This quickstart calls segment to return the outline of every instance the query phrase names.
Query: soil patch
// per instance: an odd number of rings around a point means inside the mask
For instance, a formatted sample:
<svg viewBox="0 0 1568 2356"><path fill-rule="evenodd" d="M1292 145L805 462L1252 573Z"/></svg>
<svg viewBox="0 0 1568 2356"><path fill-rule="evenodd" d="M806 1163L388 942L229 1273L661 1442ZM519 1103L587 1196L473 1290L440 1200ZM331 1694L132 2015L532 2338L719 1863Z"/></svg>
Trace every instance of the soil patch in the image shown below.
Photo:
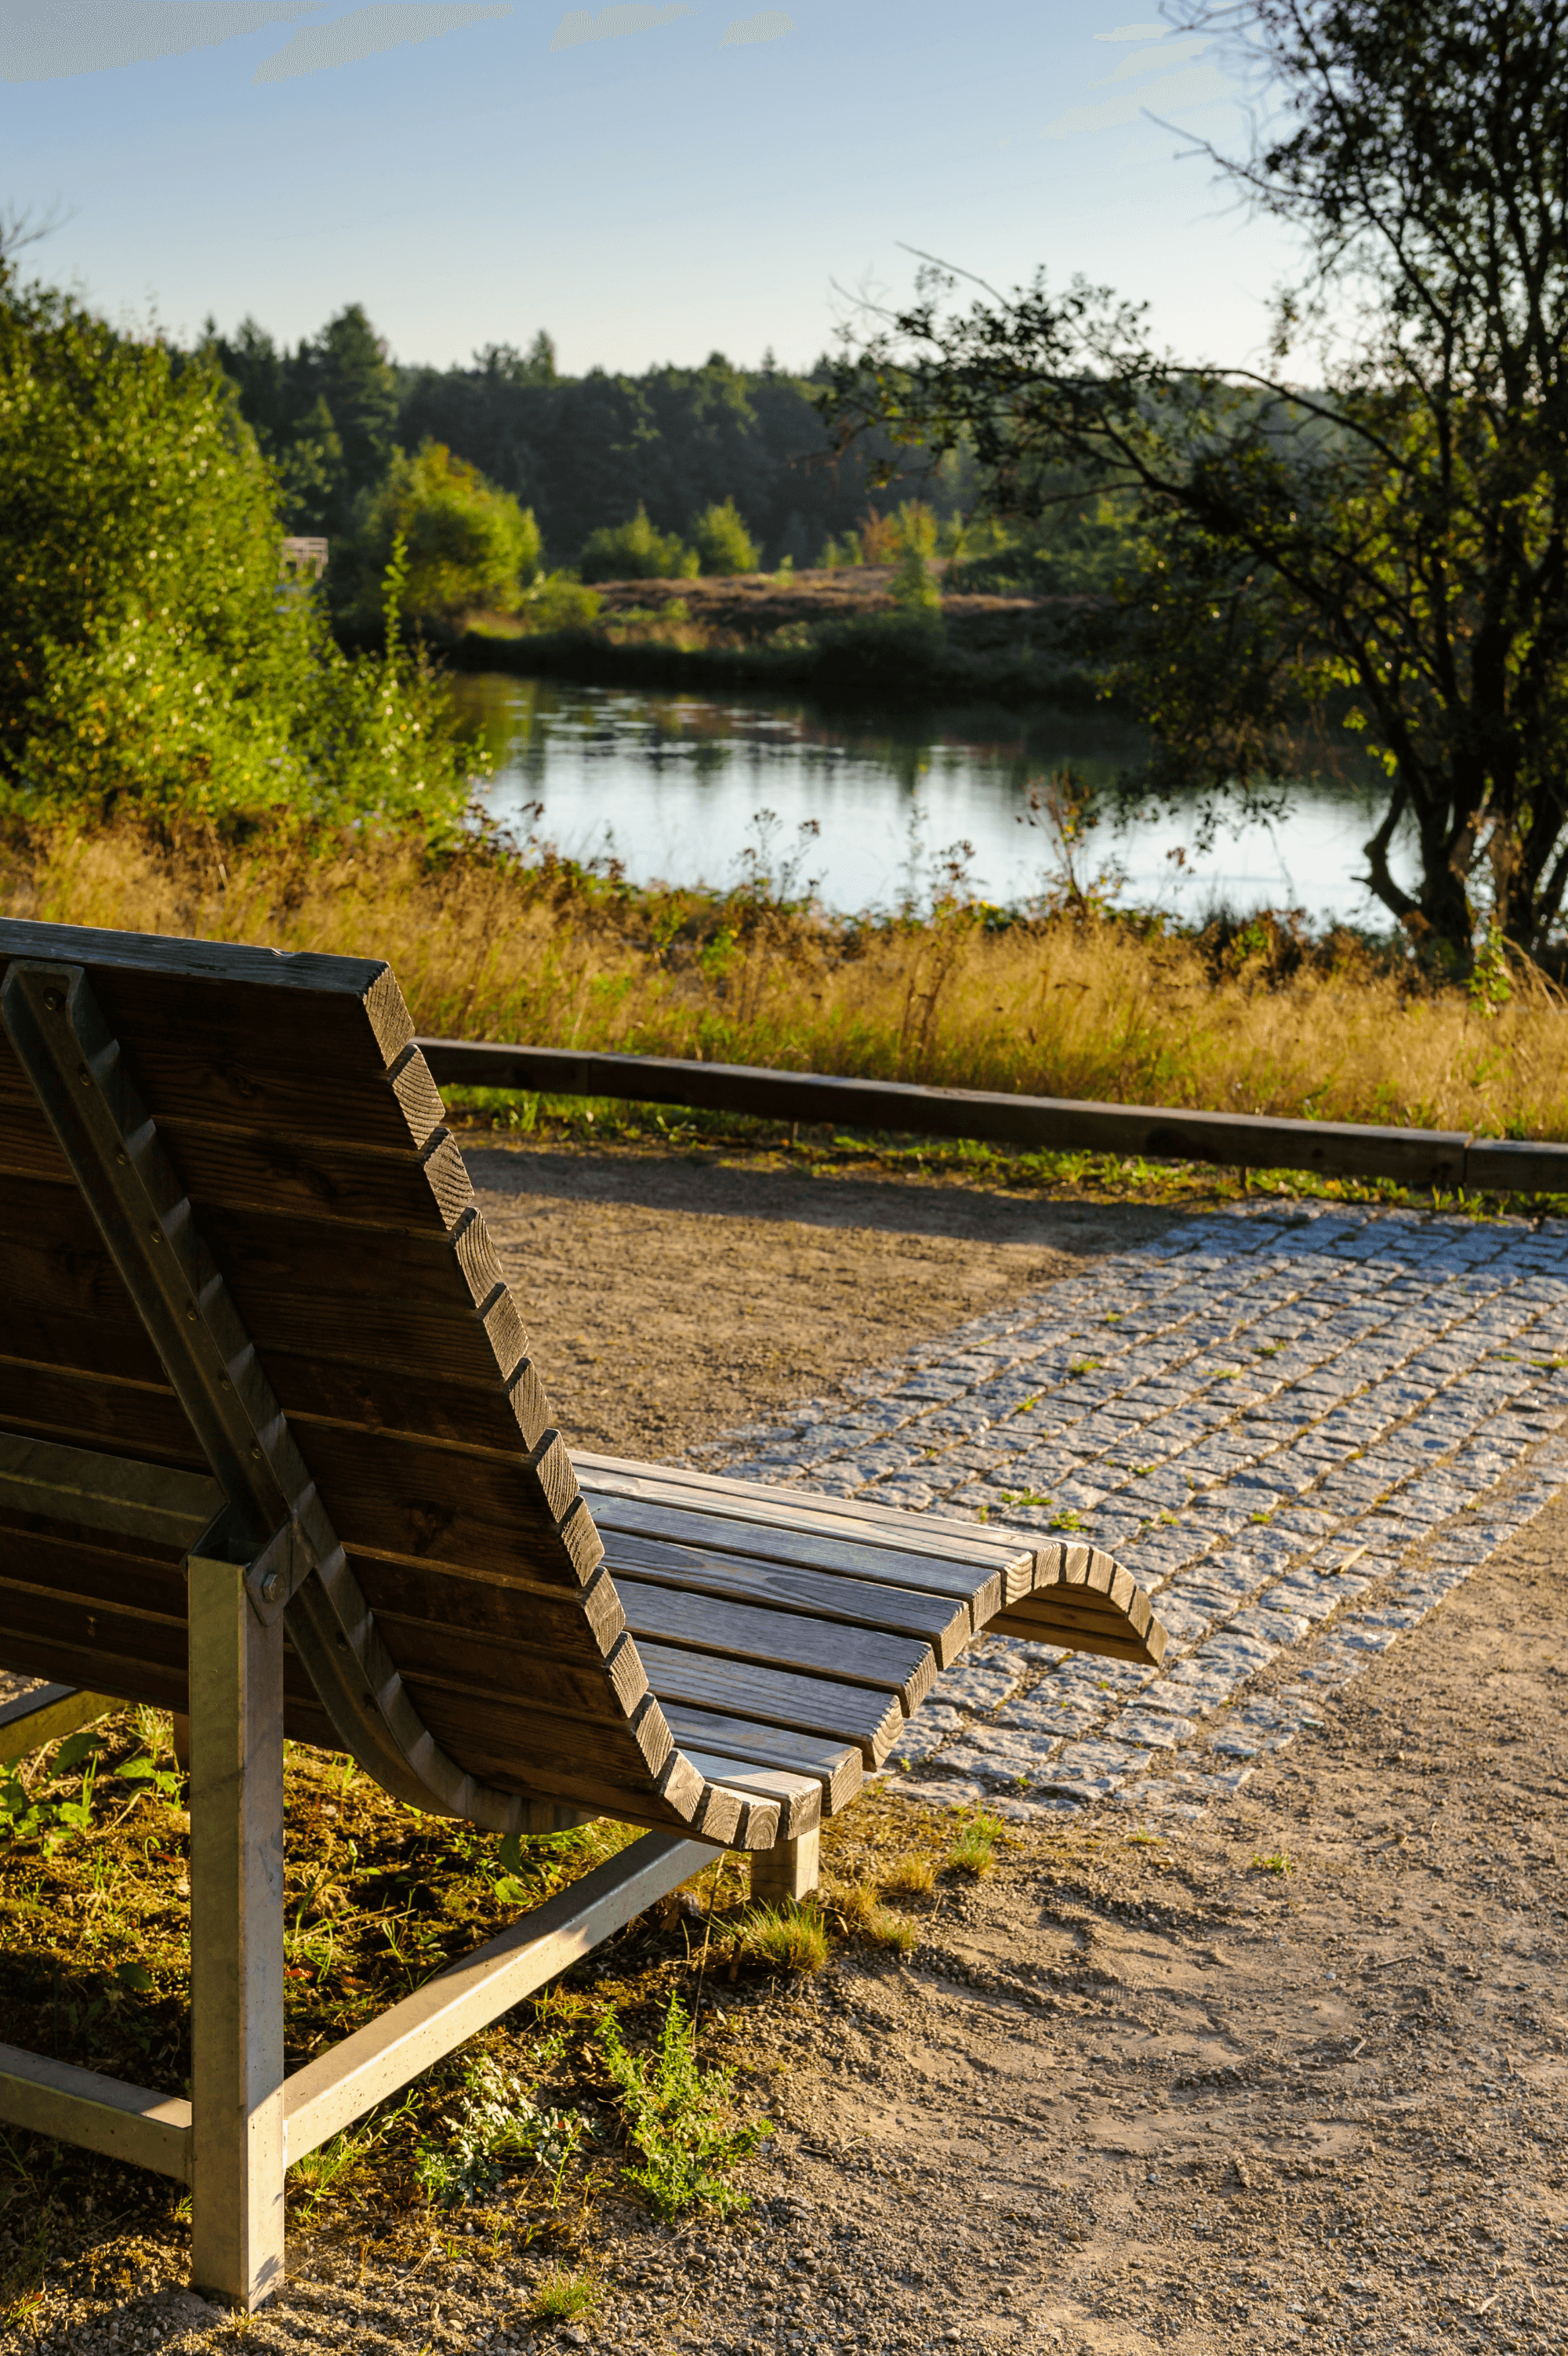
<svg viewBox="0 0 1568 2356"><path fill-rule="evenodd" d="M876 1182L697 1155L687 1161L647 1151L467 1146L466 1158L505 1269L519 1292L555 1418L572 1446L667 1459L809 1396L834 1397L847 1377L1063 1275L1089 1256L1127 1248L1166 1231L1178 1214L1125 1205L1060 1204L965 1183Z"/></svg>

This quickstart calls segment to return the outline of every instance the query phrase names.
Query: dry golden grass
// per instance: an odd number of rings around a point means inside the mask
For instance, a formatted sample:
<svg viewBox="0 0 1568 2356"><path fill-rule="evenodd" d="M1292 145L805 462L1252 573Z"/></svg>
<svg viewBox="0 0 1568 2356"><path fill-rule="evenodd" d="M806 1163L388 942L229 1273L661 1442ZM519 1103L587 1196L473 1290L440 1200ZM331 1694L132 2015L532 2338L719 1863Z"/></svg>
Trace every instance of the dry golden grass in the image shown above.
<svg viewBox="0 0 1568 2356"><path fill-rule="evenodd" d="M988 932L974 910L953 909L933 923L848 926L753 900L619 890L558 865L522 867L480 851L439 861L409 839L349 839L327 855L268 840L247 852L199 839L161 846L124 829L39 837L10 853L0 896L11 915L382 957L394 966L421 1031L1097 1099L1547 1137L1568 1137L1568 1025L1560 994L1529 969L1511 973L1509 1002L1487 1012L1458 987L1437 988L1346 940L1339 953L1281 959L1273 947L1144 937L1116 922L1060 919Z"/></svg>

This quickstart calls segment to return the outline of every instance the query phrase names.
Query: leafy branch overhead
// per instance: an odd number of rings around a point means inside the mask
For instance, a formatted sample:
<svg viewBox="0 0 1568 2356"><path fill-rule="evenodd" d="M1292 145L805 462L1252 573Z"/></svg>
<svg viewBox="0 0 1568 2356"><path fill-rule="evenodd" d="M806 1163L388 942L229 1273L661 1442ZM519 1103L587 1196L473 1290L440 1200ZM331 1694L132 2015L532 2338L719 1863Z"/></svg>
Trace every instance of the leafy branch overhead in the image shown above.
<svg viewBox="0 0 1568 2356"><path fill-rule="evenodd" d="M1143 308L1080 280L1054 294L1044 276L1007 295L928 260L908 308L865 320L841 355L822 404L843 449L876 430L930 463L972 445L993 510L1027 519L1091 486L1125 507L1134 535L1106 631L1114 670L1159 740L1144 788L1278 799L1298 767L1304 723L1348 726L1387 776L1387 801L1366 851L1370 888L1412 932L1462 962L1487 916L1510 942L1538 951L1560 918L1568 875L1568 7L1560 0L1462 0L1440 12L1403 0L1177 0L1176 28L1209 34L1254 98L1252 144L1234 155L1197 143L1242 201L1296 233L1301 265L1276 300L1271 349L1261 367L1213 365L1155 348ZM1412 835L1419 874L1408 890L1394 871L1401 828Z"/></svg>

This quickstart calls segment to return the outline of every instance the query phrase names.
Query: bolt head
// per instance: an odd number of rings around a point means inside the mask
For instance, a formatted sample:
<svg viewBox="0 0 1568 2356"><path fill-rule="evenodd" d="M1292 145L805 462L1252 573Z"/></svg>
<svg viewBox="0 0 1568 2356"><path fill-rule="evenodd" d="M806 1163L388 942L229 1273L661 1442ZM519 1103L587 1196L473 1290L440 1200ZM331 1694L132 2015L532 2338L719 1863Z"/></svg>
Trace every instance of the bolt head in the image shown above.
<svg viewBox="0 0 1568 2356"><path fill-rule="evenodd" d="M63 995L59 991L50 989L44 993L44 1005L48 1011L58 1012L62 1010L65 1001Z"/></svg>
<svg viewBox="0 0 1568 2356"><path fill-rule="evenodd" d="M261 1584L261 1592L263 1600L269 1603L275 1601L282 1592L284 1581L281 1572L274 1569L265 1575Z"/></svg>

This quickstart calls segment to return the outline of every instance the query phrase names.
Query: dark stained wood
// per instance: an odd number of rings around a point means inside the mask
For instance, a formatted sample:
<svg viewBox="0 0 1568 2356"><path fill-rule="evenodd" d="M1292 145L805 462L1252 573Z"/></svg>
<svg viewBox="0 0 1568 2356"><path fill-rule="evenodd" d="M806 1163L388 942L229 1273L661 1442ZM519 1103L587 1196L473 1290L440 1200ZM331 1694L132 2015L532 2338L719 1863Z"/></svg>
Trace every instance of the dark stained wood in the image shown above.
<svg viewBox="0 0 1568 2356"><path fill-rule="evenodd" d="M102 1451L165 1461L191 1470L205 1470L205 1462L177 1400L168 1388L114 1381L100 1376L88 1379L56 1366L0 1357L0 1428ZM0 1333L7 1322L0 1311Z"/></svg>
<svg viewBox="0 0 1568 2356"><path fill-rule="evenodd" d="M364 1552L502 1573L515 1569L546 1580L550 1558L534 1542L553 1533L561 1517L529 1471L530 1458L520 1445L510 1462L384 1436L319 1425L309 1431L309 1464L345 1545ZM558 1562L557 1576L567 1580L568 1566Z"/></svg>
<svg viewBox="0 0 1568 2356"><path fill-rule="evenodd" d="M763 1522L719 1512L708 1513L613 1496L585 1488L601 1532L622 1534L721 1548L727 1552L878 1583L882 1582L964 1600L982 1621L1001 1604L999 1573L973 1575L967 1567L921 1554L882 1547L859 1547L852 1537L805 1528L792 1533L775 1518Z"/></svg>
<svg viewBox="0 0 1568 2356"><path fill-rule="evenodd" d="M417 1374L345 1365L302 1351L270 1349L266 1364L281 1405L300 1431L301 1445L309 1452L308 1431L317 1421L388 1434L456 1442L511 1456L521 1440L528 1448L535 1445L551 1421L548 1400L535 1365L525 1357L505 1385L498 1383L493 1367L485 1380L428 1365Z"/></svg>
<svg viewBox="0 0 1568 2356"><path fill-rule="evenodd" d="M880 1766L907 1720L897 1698L868 1688L725 1659L717 1655L643 1641L638 1646L651 1686L660 1701L787 1728L854 1743L868 1765Z"/></svg>
<svg viewBox="0 0 1568 2356"><path fill-rule="evenodd" d="M817 1778L822 1788L825 1806L830 1814L843 1809L862 1789L865 1770L859 1748L780 1728L671 1704L664 1711L674 1739L685 1751L715 1751Z"/></svg>
<svg viewBox="0 0 1568 2356"><path fill-rule="evenodd" d="M394 1656L417 1660L420 1684L441 1687L457 1696L510 1710L523 1718L540 1708L588 1727L620 1727L648 1690L646 1673L635 1644L624 1637L607 1660L596 1648L582 1650L575 1660L495 1638L478 1644L459 1632L428 1619L377 1614Z"/></svg>
<svg viewBox="0 0 1568 2356"><path fill-rule="evenodd" d="M585 1095L926 1135L994 1140L1047 1151L1077 1151L1394 1178L1412 1187L1451 1186L1465 1182L1467 1134L1048 1098L597 1052L426 1038L420 1042L438 1083Z"/></svg>
<svg viewBox="0 0 1568 2356"><path fill-rule="evenodd" d="M581 1658L587 1642L606 1654L626 1628L625 1613L612 1579L602 1571L583 1590L572 1594L559 1587L446 1573L434 1580L427 1567L395 1563L348 1550L348 1558L376 1616L392 1615L411 1624L434 1624L471 1638L481 1654L489 1641L532 1645L546 1653Z"/></svg>
<svg viewBox="0 0 1568 2356"><path fill-rule="evenodd" d="M403 1153L367 1152L324 1139L290 1139L178 1121L160 1122L160 1133L198 1212L211 1209L285 1213L293 1209L316 1220L424 1235L444 1233L474 1205L472 1188L456 1142L445 1130L438 1130L422 1157L408 1144ZM30 1102L0 1104L0 1174L74 1187L70 1169L39 1108Z"/></svg>
<svg viewBox="0 0 1568 2356"><path fill-rule="evenodd" d="M854 1580L791 1565L728 1554L691 1544L676 1545L611 1532L607 1537L606 1560L612 1571L688 1590L811 1614L815 1618L922 1638L931 1645L939 1667L949 1667L967 1643L971 1633L971 1613L962 1602L881 1582Z"/></svg>
<svg viewBox="0 0 1568 2356"><path fill-rule="evenodd" d="M634 1637L712 1653L732 1662L747 1662L831 1677L873 1689L880 1695L897 1694L907 1714L911 1714L934 1683L937 1668L930 1646L920 1641L681 1590L620 1577L616 1584Z"/></svg>

